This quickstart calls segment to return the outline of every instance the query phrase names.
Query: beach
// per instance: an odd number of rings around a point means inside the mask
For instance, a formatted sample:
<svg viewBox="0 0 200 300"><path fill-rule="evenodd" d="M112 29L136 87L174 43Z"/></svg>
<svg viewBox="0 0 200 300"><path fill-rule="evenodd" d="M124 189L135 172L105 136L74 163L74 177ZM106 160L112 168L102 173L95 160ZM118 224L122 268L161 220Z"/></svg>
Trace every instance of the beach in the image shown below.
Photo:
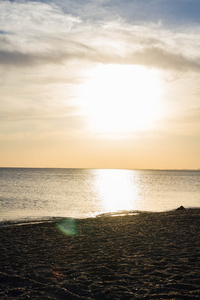
<svg viewBox="0 0 200 300"><path fill-rule="evenodd" d="M82 219L76 220L70 219L32 224L1 226L0 243L1 252L0 259L0 299L144 299L200 299L200 209L185 209L159 213L142 212L134 215L116 216L103 215L95 218Z"/></svg>

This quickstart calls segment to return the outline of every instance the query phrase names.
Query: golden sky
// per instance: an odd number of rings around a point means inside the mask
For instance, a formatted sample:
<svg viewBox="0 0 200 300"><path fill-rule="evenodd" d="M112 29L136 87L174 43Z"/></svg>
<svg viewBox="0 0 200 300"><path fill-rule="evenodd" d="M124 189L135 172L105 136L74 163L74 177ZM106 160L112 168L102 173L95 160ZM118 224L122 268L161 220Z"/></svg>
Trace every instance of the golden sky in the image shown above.
<svg viewBox="0 0 200 300"><path fill-rule="evenodd" d="M195 169L200 168L200 61L200 24L199 20L200 4L197 0L141 1L137 0L99 1L62 0L58 1L0 1L0 167L65 167L92 168Z"/></svg>

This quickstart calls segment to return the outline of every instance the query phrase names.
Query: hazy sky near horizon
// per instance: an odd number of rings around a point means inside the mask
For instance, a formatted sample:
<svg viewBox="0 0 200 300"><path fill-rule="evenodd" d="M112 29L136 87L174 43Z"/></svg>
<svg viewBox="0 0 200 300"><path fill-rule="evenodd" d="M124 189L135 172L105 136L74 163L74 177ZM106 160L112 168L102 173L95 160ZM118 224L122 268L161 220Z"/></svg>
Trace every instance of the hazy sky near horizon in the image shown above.
<svg viewBox="0 0 200 300"><path fill-rule="evenodd" d="M18 0L14 1L0 1L0 167L53 167L126 168L193 169L200 168L200 0L79 0L35 1Z"/></svg>

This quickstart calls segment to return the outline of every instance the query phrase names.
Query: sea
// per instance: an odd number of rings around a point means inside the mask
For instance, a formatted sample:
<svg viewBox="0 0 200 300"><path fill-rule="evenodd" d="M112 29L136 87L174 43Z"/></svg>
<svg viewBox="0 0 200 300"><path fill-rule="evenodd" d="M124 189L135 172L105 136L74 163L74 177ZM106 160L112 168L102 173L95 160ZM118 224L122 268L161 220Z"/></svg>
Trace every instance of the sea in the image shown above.
<svg viewBox="0 0 200 300"><path fill-rule="evenodd" d="M137 170L115 169L101 169L37 168L0 168L0 221L2 224L6 222L14 222L47 220L51 220L55 218L83 218L94 217L104 214L112 215L119 214L130 214L139 211L146 211L157 212L173 210L181 206L188 208L200 207L200 170Z"/></svg>

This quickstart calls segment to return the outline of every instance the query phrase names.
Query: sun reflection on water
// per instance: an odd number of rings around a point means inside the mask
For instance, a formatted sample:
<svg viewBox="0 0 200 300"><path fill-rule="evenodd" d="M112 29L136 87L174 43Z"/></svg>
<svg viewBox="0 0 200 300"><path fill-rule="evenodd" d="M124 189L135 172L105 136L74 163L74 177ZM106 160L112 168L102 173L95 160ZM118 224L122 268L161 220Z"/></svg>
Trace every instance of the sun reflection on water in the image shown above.
<svg viewBox="0 0 200 300"><path fill-rule="evenodd" d="M138 188L136 184L134 184L133 172L126 170L99 170L96 174L95 188L98 194L99 200L100 198L102 208L100 209L104 212L111 212L122 211L127 210L127 211L135 209L135 202L137 201L138 193Z"/></svg>

